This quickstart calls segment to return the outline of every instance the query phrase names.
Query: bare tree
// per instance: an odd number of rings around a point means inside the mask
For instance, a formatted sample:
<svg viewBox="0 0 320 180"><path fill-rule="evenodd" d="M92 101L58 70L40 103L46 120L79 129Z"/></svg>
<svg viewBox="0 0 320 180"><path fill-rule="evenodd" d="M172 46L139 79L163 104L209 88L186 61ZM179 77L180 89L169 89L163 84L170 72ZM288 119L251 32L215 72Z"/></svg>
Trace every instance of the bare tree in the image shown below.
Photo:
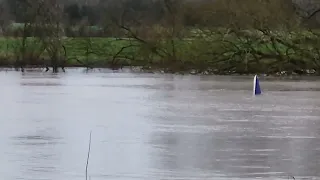
<svg viewBox="0 0 320 180"><path fill-rule="evenodd" d="M7 4L4 2L0 2L0 26L2 34L5 35L7 30L7 28L10 22L10 12L8 10Z"/></svg>
<svg viewBox="0 0 320 180"><path fill-rule="evenodd" d="M63 44L63 23L62 21L64 16L63 9L62 5L57 2L57 0L39 0L39 3L44 5L43 6L41 13L39 17L40 26L43 31L39 33L38 37L40 38L45 45L47 51L50 58L50 63L52 67L52 72L58 72L58 68L61 67L64 72L64 65L66 62L66 49Z"/></svg>
<svg viewBox="0 0 320 180"><path fill-rule="evenodd" d="M24 16L24 23L22 28L19 28L19 32L16 37L17 41L14 41L13 47L16 57L15 66L18 71L19 67L23 72L26 65L42 64L39 61L39 60L45 49L45 45L41 41L39 38L34 38L37 33L38 25L39 14L40 14L43 7L43 3L36 3L31 0L27 0L18 4L18 8L22 10L23 8Z"/></svg>
<svg viewBox="0 0 320 180"><path fill-rule="evenodd" d="M197 56L213 60L207 60L206 64L213 67L218 68L220 72L241 72L246 73L263 71L267 73L270 72L276 72L284 70L293 70L307 68L309 63L316 62L309 54L313 51L306 50L311 47L303 41L303 30L301 29L299 17L295 15L294 8L291 2L285 0L253 1L245 1L248 3L243 3L243 1L229 0L221 1L217 0L208 12L208 4L205 6L207 11L203 11L202 17L208 22L215 22L223 21L228 23L221 22L220 26L225 28L208 27L201 28L198 38L208 49L201 52L198 48L199 55Z"/></svg>
<svg viewBox="0 0 320 180"><path fill-rule="evenodd" d="M155 65L156 64L161 65L171 63L173 69L177 62L182 60L179 56L180 53L177 47L177 40L183 37L184 28L183 27L184 1L176 0L158 0L156 1L150 1L148 5L147 1L145 6L150 7L155 3L161 7L163 13L161 18L157 22L150 15L153 9L147 8L138 11L131 8L127 8L125 4L129 1L118 1L113 4L113 6L108 5L111 10L108 15L116 26L125 33L125 37L129 39L130 43L127 45L122 47L119 52L116 53L117 56L121 56L126 48L139 47L136 52L136 56L141 59L141 62L146 62L145 66Z"/></svg>

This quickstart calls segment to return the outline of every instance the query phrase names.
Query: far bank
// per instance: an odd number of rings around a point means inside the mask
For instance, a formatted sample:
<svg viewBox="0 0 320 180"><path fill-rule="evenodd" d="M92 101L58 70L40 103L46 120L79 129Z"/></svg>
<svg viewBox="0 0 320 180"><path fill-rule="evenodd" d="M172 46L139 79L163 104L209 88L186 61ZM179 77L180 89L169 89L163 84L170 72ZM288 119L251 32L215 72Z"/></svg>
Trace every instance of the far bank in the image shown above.
<svg viewBox="0 0 320 180"><path fill-rule="evenodd" d="M262 74L279 76L288 75L318 75L319 64L317 59L310 57L312 50L306 52L299 49L293 50L291 47L289 55L288 49L283 42L275 44L266 40L263 42L244 42L231 37L223 39L218 34L213 38L191 38L167 40L150 40L145 42L141 42L136 39L124 38L103 38L81 37L74 38L66 37L61 40L61 46L53 51L37 38L27 37L23 43L23 38L4 37L0 38L0 67L13 67L18 69L25 68L41 68L50 67L55 63L60 67L108 68L116 70L125 67L134 67L140 71L147 72L159 72L170 73L193 74L241 75L252 74ZM301 45L307 46L307 43Z"/></svg>

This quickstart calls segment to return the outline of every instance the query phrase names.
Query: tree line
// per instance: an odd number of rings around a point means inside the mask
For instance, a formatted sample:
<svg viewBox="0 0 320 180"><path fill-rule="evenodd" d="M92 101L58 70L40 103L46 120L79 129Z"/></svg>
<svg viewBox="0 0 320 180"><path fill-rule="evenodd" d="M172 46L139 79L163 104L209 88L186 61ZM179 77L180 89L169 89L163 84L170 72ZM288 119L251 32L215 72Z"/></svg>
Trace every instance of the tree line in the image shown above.
<svg viewBox="0 0 320 180"><path fill-rule="evenodd" d="M4 0L0 6L1 28L5 36L23 37L16 46L16 67L22 68L29 64L44 64L40 57L44 50L49 58L49 63L55 73L59 67L64 67L68 60L63 37L89 37L86 46L87 54L97 54L98 50L92 48L91 37L113 37L127 39L127 43L120 46L113 54L106 57L111 67L116 67L120 64L139 65L145 68L162 68L169 72L190 70L195 69L199 72L210 71L221 74L236 72L240 73L263 72L272 73L286 71L302 72L308 69L320 70L320 48L319 44L320 36L319 25L317 17L320 6L316 0L210 0L115 0L85 1L81 3L75 3L70 1L48 0ZM10 28L10 21L23 24L20 28ZM35 39L27 40L31 36ZM105 51L100 48L99 52Z"/></svg>
<svg viewBox="0 0 320 180"><path fill-rule="evenodd" d="M263 0L251 1L227 0L228 1L214 0L129 0L86 0L82 1L64 0L55 0L56 3L62 6L63 22L66 26L75 26L83 24L84 20L89 26L105 26L108 18L118 12L125 10L131 15L126 18L133 20L139 18L144 18L148 17L148 19L144 19L149 23L158 23L164 18L165 14L166 5L170 4L171 8L176 10L183 11L182 15L184 20L182 25L189 26L194 26L198 25L209 26L226 26L229 22L224 20L233 14L239 12L242 6L254 13L259 13L259 9L266 11L266 8L273 8L273 11L278 12L272 16L280 16L284 15L289 16L294 16L299 15L300 17L305 19L305 25L313 27L319 27L319 22L316 17L318 12L320 11L320 1L314 0L293 0L267 1ZM40 2L39 0L3 0L1 3L1 24L4 25L10 22L23 23L27 21L25 13L30 10L31 6L30 4L36 4ZM210 12L210 22L203 19L208 17ZM228 6L228 8L223 10L223 6ZM219 17L225 17L222 19Z"/></svg>

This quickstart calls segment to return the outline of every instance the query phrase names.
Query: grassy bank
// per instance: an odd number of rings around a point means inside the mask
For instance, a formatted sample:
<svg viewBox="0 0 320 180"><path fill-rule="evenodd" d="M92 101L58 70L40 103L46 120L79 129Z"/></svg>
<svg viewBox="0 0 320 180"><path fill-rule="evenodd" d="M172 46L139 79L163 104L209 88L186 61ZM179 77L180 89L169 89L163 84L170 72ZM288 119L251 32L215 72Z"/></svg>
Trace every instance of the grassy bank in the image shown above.
<svg viewBox="0 0 320 180"><path fill-rule="evenodd" d="M107 62L111 56L128 43L128 40L117 40L113 38L63 38L62 43L66 47L67 59L67 66L82 66L75 58L86 63L96 65L94 64L101 65ZM6 38L1 36L0 41L0 49L1 65L13 65L17 55L21 47L22 42L21 38L14 38L10 37ZM26 54L31 56L40 54L38 58L41 59L49 59L49 55L45 50L42 54L40 48L42 43L31 37L27 39Z"/></svg>
<svg viewBox="0 0 320 180"><path fill-rule="evenodd" d="M282 71L295 72L301 72L305 69L318 69L318 61L319 57L314 55L315 47L311 44L301 40L306 38L299 35L289 38L282 35L276 36L281 38L277 41L270 40L270 37L252 35L249 37L245 35L237 36L216 33L210 36L203 36L183 39L151 40L147 40L143 42L131 39L103 38L63 38L62 43L66 50L66 58L64 64L65 67L105 67L118 68L124 66L140 66L147 70L161 69L167 72L177 72L212 73L219 74L246 73L264 73L271 74L278 73ZM0 66L14 66L17 56L21 51L21 38L3 37L0 40ZM26 49L24 58L27 62L26 65L37 65L42 66L49 63L49 52L41 50L43 44L35 38L28 38L26 42Z"/></svg>

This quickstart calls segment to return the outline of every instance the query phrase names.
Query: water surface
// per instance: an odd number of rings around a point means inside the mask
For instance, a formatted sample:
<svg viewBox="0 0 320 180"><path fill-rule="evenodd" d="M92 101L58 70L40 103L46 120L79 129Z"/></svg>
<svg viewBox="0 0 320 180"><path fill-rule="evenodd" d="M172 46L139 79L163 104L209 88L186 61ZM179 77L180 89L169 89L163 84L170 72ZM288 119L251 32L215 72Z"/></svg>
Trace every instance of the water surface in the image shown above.
<svg viewBox="0 0 320 180"><path fill-rule="evenodd" d="M313 78L279 79L261 78L261 84L264 95L256 97L252 97L252 77L212 76L192 76L151 74L100 72L83 73L79 70L68 69L67 73L56 74L36 72L21 73L17 72L0 72L0 112L1 116L0 137L0 174L2 179L11 180L19 179L26 180L76 180L85 179L85 167L88 148L89 133L92 129L92 145L88 171L92 180L109 179L129 180L138 179L198 179L288 179L288 176L293 176L297 179L320 179L320 82Z"/></svg>

